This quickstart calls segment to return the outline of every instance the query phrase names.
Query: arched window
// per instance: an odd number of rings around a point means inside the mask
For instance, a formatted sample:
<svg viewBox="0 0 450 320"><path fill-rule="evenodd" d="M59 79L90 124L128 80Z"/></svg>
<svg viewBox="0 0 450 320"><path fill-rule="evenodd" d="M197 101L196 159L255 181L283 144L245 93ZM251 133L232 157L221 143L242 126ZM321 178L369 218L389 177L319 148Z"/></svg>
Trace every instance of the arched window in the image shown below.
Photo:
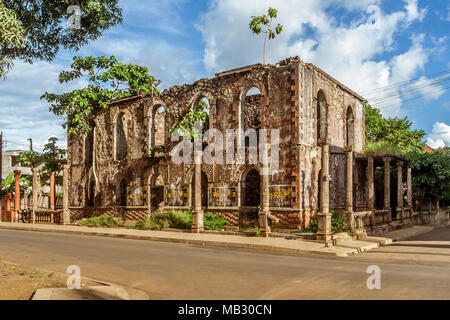
<svg viewBox="0 0 450 320"><path fill-rule="evenodd" d="M166 127L165 114L165 108L162 106L157 106L152 110L149 122L149 143L151 147L163 146L165 143L166 136L166 132L165 125Z"/></svg>
<svg viewBox="0 0 450 320"><path fill-rule="evenodd" d="M353 146L354 144L354 124L353 109L349 106L347 110L347 115L346 120L347 118L346 125L346 145L349 146Z"/></svg>
<svg viewBox="0 0 450 320"><path fill-rule="evenodd" d="M325 95L321 89L318 93L317 100L317 115L316 113L317 120L317 142L322 138L327 138L328 114L328 110L327 103Z"/></svg>
<svg viewBox="0 0 450 320"><path fill-rule="evenodd" d="M94 121L90 121L89 124L90 130L87 134L86 139L85 137L84 154L85 166L88 168L92 166L94 157L94 148L95 132L96 130Z"/></svg>
<svg viewBox="0 0 450 320"><path fill-rule="evenodd" d="M239 112L239 129L243 130L244 132L250 129L254 129L256 130L261 128L261 121L262 99L262 94L259 88L253 87L247 91L243 97Z"/></svg>
<svg viewBox="0 0 450 320"><path fill-rule="evenodd" d="M151 198L150 202L151 210L152 212L163 207L164 207L164 181L163 176L159 175L157 176L152 178L150 182L150 190Z"/></svg>
<svg viewBox="0 0 450 320"><path fill-rule="evenodd" d="M125 128L124 113L121 112L118 116L117 119L115 131L116 130L115 134L116 136L116 160L121 161L125 159L126 159L128 151L128 146L126 136Z"/></svg>
<svg viewBox="0 0 450 320"><path fill-rule="evenodd" d="M124 179L120 182L119 189L118 202L119 206L126 207L127 205L127 183L126 179Z"/></svg>

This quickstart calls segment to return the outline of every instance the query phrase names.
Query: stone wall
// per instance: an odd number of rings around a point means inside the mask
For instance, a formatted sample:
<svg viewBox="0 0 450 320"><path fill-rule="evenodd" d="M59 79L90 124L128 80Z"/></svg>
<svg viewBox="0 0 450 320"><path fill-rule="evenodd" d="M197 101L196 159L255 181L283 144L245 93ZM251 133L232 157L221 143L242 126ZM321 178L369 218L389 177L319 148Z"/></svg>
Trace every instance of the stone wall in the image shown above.
<svg viewBox="0 0 450 320"><path fill-rule="evenodd" d="M354 121L354 143L356 152L364 152L364 114L362 98L313 65L303 63L299 58L290 58L273 65L253 65L217 74L213 79L202 79L190 85L175 86L160 93L129 97L111 102L109 109L100 111L92 117L92 135L71 137L68 142L69 162L71 166L70 193L70 205L86 215L120 205L123 193L127 198L127 204L133 206L150 206L152 197L151 192L144 192L143 187L155 186L157 181L165 188L166 200L168 195L179 194L184 207L192 207L191 191L193 171L192 165L175 165L171 160L169 152L174 144L169 143L168 129L174 125L203 98L207 98L210 105L210 128L218 129L224 133L228 129L278 129L280 133L279 170L274 172L270 182L274 196L283 197L283 201L277 201L290 210L271 209L282 221L280 226L295 228L309 223L309 219L317 210L318 178L321 167L321 150L317 143L318 125L318 94L322 91L325 106L326 132L331 141L331 152L339 155L332 158L332 207L343 206L345 191L343 180L345 172L345 157L340 156L347 142L347 115L350 106ZM260 171L260 165L249 163L245 165L228 164L202 165L206 191L221 188L228 190L237 190L234 201L228 202L243 208L242 190L248 173L253 170ZM232 224L238 224L242 211L224 207L213 209L223 213ZM90 192L90 185L94 190L94 208L87 208ZM257 88L261 94L246 96L251 88ZM152 152L154 148L165 144L165 152ZM85 161L90 151L89 144L93 151L92 161ZM256 206L244 209L254 215L257 211ZM276 193L276 187L280 186L282 193Z"/></svg>

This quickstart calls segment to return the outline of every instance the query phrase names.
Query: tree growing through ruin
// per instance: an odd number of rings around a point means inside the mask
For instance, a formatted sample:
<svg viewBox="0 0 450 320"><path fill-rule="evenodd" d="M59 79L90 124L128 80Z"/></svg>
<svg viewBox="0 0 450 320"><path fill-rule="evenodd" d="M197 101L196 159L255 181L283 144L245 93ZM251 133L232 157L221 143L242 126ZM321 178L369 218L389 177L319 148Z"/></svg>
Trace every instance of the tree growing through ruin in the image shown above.
<svg viewBox="0 0 450 320"><path fill-rule="evenodd" d="M69 137L80 133L88 133L91 129L87 120L92 113L96 111L109 108L108 102L112 100L138 94L144 94L152 92L158 95L159 91L157 87L161 82L150 75L147 67L137 65L132 63L126 64L119 62L117 58L113 56L109 58L104 56L98 57L74 57L70 70L61 72L59 76L59 83L65 83L70 82L76 79L85 79L89 84L84 88L61 94L45 93L40 98L47 100L51 105L49 109L51 112L60 117L66 117L66 122L62 125L68 132Z"/></svg>
<svg viewBox="0 0 450 320"><path fill-rule="evenodd" d="M249 26L252 32L258 35L264 33L265 35L264 44L263 63L266 64L266 52L267 40L275 39L275 37L283 32L283 26L279 23L273 30L272 25L273 20L278 17L278 10L271 7L269 7L267 15L266 14L258 16L251 16L251 20Z"/></svg>

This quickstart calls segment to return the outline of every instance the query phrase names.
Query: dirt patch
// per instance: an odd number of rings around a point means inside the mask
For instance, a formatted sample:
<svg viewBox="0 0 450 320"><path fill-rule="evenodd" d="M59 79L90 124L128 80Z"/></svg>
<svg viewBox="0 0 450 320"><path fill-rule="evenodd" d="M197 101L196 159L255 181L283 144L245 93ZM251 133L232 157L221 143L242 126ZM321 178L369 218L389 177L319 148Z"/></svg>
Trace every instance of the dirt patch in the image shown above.
<svg viewBox="0 0 450 320"><path fill-rule="evenodd" d="M17 265L4 262L0 262L0 300L27 300L31 299L36 290L42 288L66 288L67 279L70 276L59 273L45 271L30 267ZM97 286L101 284L93 281L82 279L82 287L93 286Z"/></svg>

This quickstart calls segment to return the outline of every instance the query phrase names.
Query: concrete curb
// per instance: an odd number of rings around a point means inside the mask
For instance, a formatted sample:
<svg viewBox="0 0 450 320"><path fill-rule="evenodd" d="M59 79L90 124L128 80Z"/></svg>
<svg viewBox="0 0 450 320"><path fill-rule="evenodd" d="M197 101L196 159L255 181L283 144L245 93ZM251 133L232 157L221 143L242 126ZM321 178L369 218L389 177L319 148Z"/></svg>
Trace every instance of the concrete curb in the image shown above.
<svg viewBox="0 0 450 320"><path fill-rule="evenodd" d="M118 234L93 231L85 231L50 228L23 227L14 225L5 225L0 222L0 229L7 230L27 231L36 232L67 234L77 235L96 236L111 238L138 240L143 240L161 242L178 243L192 245L233 248L257 250L282 253L295 254L316 254L328 256L346 257L355 254L359 252L358 248L352 247L345 248L343 247L333 247L329 248L323 247L319 250L311 249L301 249L262 244L246 243L228 242L212 240L206 240L186 239L162 237L143 235ZM333 250L333 248L340 248L337 250Z"/></svg>

